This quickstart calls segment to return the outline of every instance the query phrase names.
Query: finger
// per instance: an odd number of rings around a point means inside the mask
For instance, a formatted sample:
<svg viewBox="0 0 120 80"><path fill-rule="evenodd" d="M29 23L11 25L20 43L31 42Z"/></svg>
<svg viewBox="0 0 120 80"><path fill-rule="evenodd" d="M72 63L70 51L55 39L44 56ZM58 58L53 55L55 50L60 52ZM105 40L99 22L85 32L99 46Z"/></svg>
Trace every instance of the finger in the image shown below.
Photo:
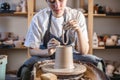
<svg viewBox="0 0 120 80"><path fill-rule="evenodd" d="M73 22L70 22L70 26L76 26L74 25L79 24L75 21L71 21Z"/></svg>
<svg viewBox="0 0 120 80"><path fill-rule="evenodd" d="M51 42L56 40L57 39L53 38L49 40Z"/></svg>
<svg viewBox="0 0 120 80"><path fill-rule="evenodd" d="M56 48L56 46L52 45L48 45L48 47L47 45L48 49Z"/></svg>
<svg viewBox="0 0 120 80"><path fill-rule="evenodd" d="M55 53L56 49L50 49L48 50L51 55Z"/></svg>
<svg viewBox="0 0 120 80"><path fill-rule="evenodd" d="M78 22L75 20L71 20L70 19L69 24L76 23Z"/></svg>
<svg viewBox="0 0 120 80"><path fill-rule="evenodd" d="M49 40L48 44L53 44L57 41L56 40L55 38L51 38L53 39Z"/></svg>
<svg viewBox="0 0 120 80"><path fill-rule="evenodd" d="M71 28L70 25L65 27L64 26L63 30L69 30Z"/></svg>
<svg viewBox="0 0 120 80"><path fill-rule="evenodd" d="M68 30L68 29L70 25L69 23L66 23L63 27L64 30Z"/></svg>
<svg viewBox="0 0 120 80"><path fill-rule="evenodd" d="M76 24L77 24L77 21L75 20L71 20L67 22L63 27L64 30L68 30Z"/></svg>
<svg viewBox="0 0 120 80"><path fill-rule="evenodd" d="M71 19L73 20L69 20L68 23L74 22L76 20Z"/></svg>
<svg viewBox="0 0 120 80"><path fill-rule="evenodd" d="M51 42L56 43L60 42L54 38L52 38Z"/></svg>
<svg viewBox="0 0 120 80"><path fill-rule="evenodd" d="M55 39L55 40L51 42L55 44L60 44L60 42L59 41Z"/></svg>
<svg viewBox="0 0 120 80"><path fill-rule="evenodd" d="M71 21L72 22L75 20L71 20L66 23L64 23L63 28L64 30L68 30L71 25Z"/></svg>
<svg viewBox="0 0 120 80"><path fill-rule="evenodd" d="M62 28L65 30L69 30L73 25L74 24L68 23Z"/></svg>
<svg viewBox="0 0 120 80"><path fill-rule="evenodd" d="M75 31L79 29L79 27L74 27L70 30L75 30Z"/></svg>
<svg viewBox="0 0 120 80"><path fill-rule="evenodd" d="M49 47L56 46L60 45L60 42L58 40L54 39L55 40L51 40L48 44L47 46Z"/></svg>

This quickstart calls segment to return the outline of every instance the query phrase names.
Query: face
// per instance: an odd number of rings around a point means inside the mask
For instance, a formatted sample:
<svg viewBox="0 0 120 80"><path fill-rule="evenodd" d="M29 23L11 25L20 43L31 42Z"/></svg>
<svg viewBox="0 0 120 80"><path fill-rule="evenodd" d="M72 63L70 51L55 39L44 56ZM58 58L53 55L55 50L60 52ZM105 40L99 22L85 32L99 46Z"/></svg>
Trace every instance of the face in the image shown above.
<svg viewBox="0 0 120 80"><path fill-rule="evenodd" d="M48 5L51 9L53 14L55 17L59 17L63 15L64 13L64 8L65 10L67 0L46 0L48 4Z"/></svg>

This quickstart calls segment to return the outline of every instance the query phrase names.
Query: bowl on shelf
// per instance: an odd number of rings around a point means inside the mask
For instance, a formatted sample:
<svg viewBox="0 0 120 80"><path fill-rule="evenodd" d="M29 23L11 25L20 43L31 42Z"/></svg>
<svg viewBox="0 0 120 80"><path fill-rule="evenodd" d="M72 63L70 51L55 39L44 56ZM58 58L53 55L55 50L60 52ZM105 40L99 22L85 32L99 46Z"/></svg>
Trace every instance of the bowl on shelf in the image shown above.
<svg viewBox="0 0 120 80"><path fill-rule="evenodd" d="M10 4L8 2L5 2L1 3L1 8L0 6L1 10L6 11L10 9Z"/></svg>

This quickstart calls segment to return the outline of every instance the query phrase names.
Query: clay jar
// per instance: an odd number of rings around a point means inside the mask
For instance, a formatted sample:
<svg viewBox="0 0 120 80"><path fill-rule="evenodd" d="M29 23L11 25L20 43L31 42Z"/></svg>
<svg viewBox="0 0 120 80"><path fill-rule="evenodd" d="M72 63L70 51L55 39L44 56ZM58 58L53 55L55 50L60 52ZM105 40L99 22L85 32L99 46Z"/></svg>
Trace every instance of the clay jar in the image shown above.
<svg viewBox="0 0 120 80"><path fill-rule="evenodd" d="M15 48L21 48L22 46L22 41L17 40L19 41L14 41Z"/></svg>
<svg viewBox="0 0 120 80"><path fill-rule="evenodd" d="M54 68L57 69L73 69L74 68L73 61L73 55L72 46L57 46L56 49L55 59L55 63Z"/></svg>
<svg viewBox="0 0 120 80"><path fill-rule="evenodd" d="M115 45L115 41L113 39L109 38L107 38L106 41L106 46L114 46Z"/></svg>
<svg viewBox="0 0 120 80"><path fill-rule="evenodd" d="M116 42L118 38L118 36L116 35L112 35L111 38L112 39Z"/></svg>

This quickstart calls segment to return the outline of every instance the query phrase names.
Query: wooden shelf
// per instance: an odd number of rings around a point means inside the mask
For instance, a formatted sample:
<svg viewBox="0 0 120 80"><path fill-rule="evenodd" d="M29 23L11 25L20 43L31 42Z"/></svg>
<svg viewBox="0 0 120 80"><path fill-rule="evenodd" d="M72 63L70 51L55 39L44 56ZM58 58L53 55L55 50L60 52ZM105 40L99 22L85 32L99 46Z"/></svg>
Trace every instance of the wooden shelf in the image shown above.
<svg viewBox="0 0 120 80"><path fill-rule="evenodd" d="M6 74L15 74L16 75L17 74L17 70L12 70L10 71L6 71Z"/></svg>
<svg viewBox="0 0 120 80"><path fill-rule="evenodd" d="M93 14L93 16L98 17L105 17L107 15L105 14Z"/></svg>
<svg viewBox="0 0 120 80"><path fill-rule="evenodd" d="M27 15L27 12L15 12L13 13L19 15L19 14L23 15Z"/></svg>
<svg viewBox="0 0 120 80"><path fill-rule="evenodd" d="M120 46L105 46L105 49L120 49Z"/></svg>
<svg viewBox="0 0 120 80"><path fill-rule="evenodd" d="M115 16L107 15L104 17L113 18L120 18L120 16Z"/></svg>
<svg viewBox="0 0 120 80"><path fill-rule="evenodd" d="M88 14L86 13L84 13L84 16L88 16Z"/></svg>
<svg viewBox="0 0 120 80"><path fill-rule="evenodd" d="M120 49L120 46L104 46L106 47L101 47L93 48L94 50L107 49Z"/></svg>
<svg viewBox="0 0 120 80"><path fill-rule="evenodd" d="M115 18L120 18L120 16L116 16L103 14L93 14L94 17L102 17Z"/></svg>
<svg viewBox="0 0 120 80"><path fill-rule="evenodd" d="M24 50L28 48L24 47L22 48L0 48L0 50Z"/></svg>
<svg viewBox="0 0 120 80"><path fill-rule="evenodd" d="M106 17L106 14L93 14L93 16L98 17ZM88 14L86 13L84 13L84 16L88 16Z"/></svg>
<svg viewBox="0 0 120 80"><path fill-rule="evenodd" d="M95 47L97 48L92 48L95 49L105 49L105 47Z"/></svg>
<svg viewBox="0 0 120 80"><path fill-rule="evenodd" d="M12 13L0 13L0 16L27 16L27 12L23 13L24 12L14 12Z"/></svg>

